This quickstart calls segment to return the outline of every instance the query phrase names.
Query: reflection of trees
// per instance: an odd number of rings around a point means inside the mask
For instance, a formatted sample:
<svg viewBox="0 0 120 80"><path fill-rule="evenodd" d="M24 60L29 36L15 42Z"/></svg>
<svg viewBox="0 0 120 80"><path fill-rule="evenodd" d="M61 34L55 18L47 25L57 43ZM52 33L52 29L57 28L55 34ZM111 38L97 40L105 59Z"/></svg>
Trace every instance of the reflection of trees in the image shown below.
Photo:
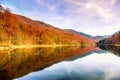
<svg viewBox="0 0 120 80"><path fill-rule="evenodd" d="M101 49L109 51L119 56L120 56L120 47L115 46L111 45L99 45L99 46Z"/></svg>
<svg viewBox="0 0 120 80"><path fill-rule="evenodd" d="M1 54L0 59L0 71L2 71L3 70L7 72L8 73L4 74L5 77L6 75L8 79L5 80L9 80L13 78L20 77L24 75L33 71L39 70L51 65L57 62L58 62L69 59L69 58L84 54L85 53L90 51L94 49L93 47L89 48L90 47L83 47L85 48L79 47L81 48L73 47L57 47L55 48L45 48L29 49L20 49L8 51L1 51L0 56ZM1 75L3 72L2 73L0 72Z"/></svg>
<svg viewBox="0 0 120 80"><path fill-rule="evenodd" d="M57 53L58 55L61 51L59 47L56 47L54 50L55 55Z"/></svg>
<svg viewBox="0 0 120 80"><path fill-rule="evenodd" d="M7 80L8 72L5 70L0 70L0 80Z"/></svg>

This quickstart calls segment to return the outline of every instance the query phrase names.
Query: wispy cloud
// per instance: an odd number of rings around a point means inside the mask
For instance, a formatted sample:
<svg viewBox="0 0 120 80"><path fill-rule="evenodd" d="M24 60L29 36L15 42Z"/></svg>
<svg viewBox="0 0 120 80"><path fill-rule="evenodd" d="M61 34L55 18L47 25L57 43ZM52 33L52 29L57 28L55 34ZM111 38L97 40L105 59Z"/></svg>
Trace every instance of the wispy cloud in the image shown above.
<svg viewBox="0 0 120 80"><path fill-rule="evenodd" d="M68 8L67 12L68 11L67 13L72 13L73 14L74 12L74 15L77 14L76 16L84 15L84 17L89 18L96 16L100 17L100 20L105 22L109 22L115 18L115 14L111 11L111 7L115 4L116 0L110 0L112 1L108 0L103 0L97 1L99 0L95 1L97 0L87 0L84 2L80 2L80 0L75 0L77 1L73 0L66 0L69 5Z"/></svg>
<svg viewBox="0 0 120 80"><path fill-rule="evenodd" d="M35 0L38 4L46 8L50 11L55 11L57 6L54 4L51 5L44 0Z"/></svg>
<svg viewBox="0 0 120 80"><path fill-rule="evenodd" d="M43 5L41 6L46 7L47 10L51 12L56 12L58 10L56 9L60 9L58 8L62 5L60 4L63 4L63 1L58 0L54 1L54 0L53 1L47 0L35 0L37 4L38 2L39 5Z"/></svg>

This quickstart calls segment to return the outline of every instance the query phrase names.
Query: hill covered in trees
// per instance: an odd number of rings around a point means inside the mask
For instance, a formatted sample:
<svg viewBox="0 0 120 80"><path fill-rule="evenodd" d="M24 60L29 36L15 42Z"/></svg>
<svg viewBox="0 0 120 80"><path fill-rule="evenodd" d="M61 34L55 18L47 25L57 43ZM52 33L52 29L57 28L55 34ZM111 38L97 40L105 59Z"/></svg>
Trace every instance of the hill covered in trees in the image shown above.
<svg viewBox="0 0 120 80"><path fill-rule="evenodd" d="M71 44L78 45L76 44L85 45L94 44L95 41L94 40L87 37L70 32L57 28L54 27L50 25L40 21L33 20L24 16L19 15L11 13L9 10L10 9L4 9L1 5L0 8L0 46L4 46L17 45L47 45L60 44L58 45L63 44Z"/></svg>
<svg viewBox="0 0 120 80"><path fill-rule="evenodd" d="M106 44L110 45L108 44L115 45L120 45L120 31L117 32L111 36L107 38L103 39L98 42L98 44Z"/></svg>

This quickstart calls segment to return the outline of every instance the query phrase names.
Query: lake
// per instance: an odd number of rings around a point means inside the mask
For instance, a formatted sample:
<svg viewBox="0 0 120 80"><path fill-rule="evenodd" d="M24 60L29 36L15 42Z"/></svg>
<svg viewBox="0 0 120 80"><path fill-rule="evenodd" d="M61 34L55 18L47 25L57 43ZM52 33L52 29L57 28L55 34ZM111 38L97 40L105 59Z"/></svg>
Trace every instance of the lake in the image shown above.
<svg viewBox="0 0 120 80"><path fill-rule="evenodd" d="M120 64L120 60L119 56L120 52L120 47L110 46L100 46L101 49L100 49L96 47L84 47L86 46L78 47L74 47L70 46L72 47L58 47L40 48L34 48L20 49L10 50L4 51L6 50L0 51L1 56L0 57L0 80L13 80L11 79L18 80L120 80L120 68L119 70Z"/></svg>

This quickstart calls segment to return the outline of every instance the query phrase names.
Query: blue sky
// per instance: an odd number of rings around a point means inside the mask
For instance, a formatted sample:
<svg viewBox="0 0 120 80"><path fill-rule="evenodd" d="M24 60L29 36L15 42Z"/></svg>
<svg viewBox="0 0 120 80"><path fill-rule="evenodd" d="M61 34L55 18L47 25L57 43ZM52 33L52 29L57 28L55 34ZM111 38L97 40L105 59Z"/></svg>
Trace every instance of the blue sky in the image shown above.
<svg viewBox="0 0 120 80"><path fill-rule="evenodd" d="M14 13L23 15L35 20L43 21L44 22L52 25L59 28L66 29L74 29L74 30L82 32L93 35L107 35L112 34L115 32L120 30L120 10L119 12L120 4L120 0L2 0L2 5L5 7L10 8L10 10Z"/></svg>

